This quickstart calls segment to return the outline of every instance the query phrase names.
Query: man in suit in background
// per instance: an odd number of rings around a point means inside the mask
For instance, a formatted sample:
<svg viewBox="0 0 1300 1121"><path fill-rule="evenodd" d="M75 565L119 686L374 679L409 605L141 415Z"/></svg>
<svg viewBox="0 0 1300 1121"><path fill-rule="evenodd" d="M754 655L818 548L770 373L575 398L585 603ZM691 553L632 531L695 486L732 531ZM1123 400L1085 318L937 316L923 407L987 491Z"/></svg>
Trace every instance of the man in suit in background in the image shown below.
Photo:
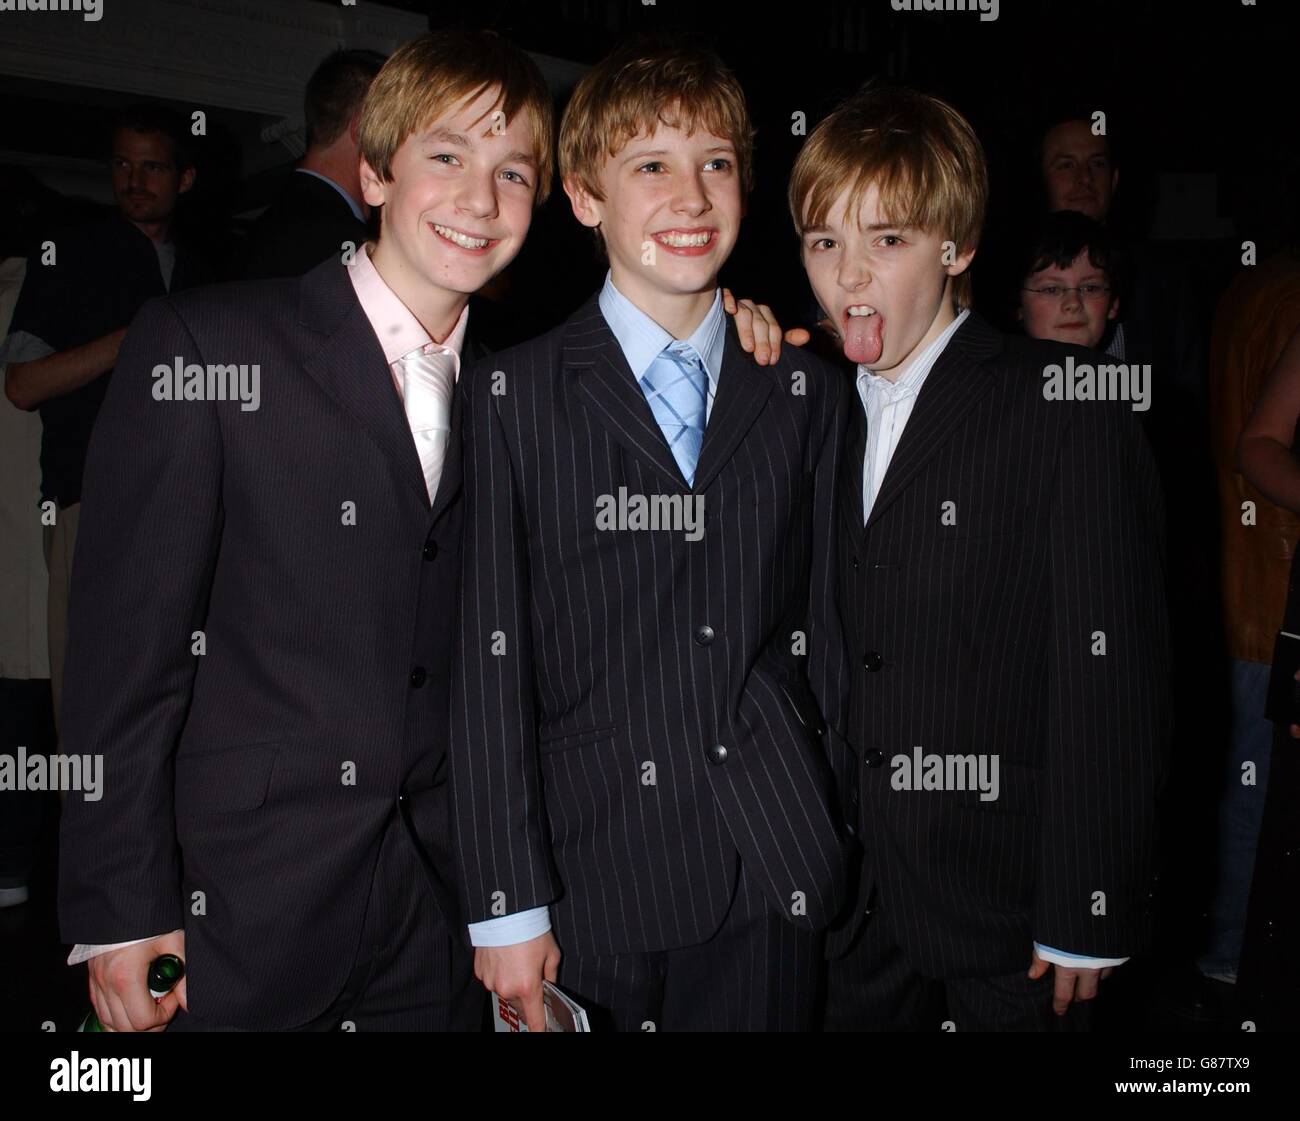
<svg viewBox="0 0 1300 1121"><path fill-rule="evenodd" d="M176 1029L475 1029L483 1011L450 881L445 759L462 521L459 421L453 382L475 353L466 300L516 255L550 182L553 123L550 96L534 63L494 35L445 32L404 45L374 81L359 123L364 193L382 212L380 239L343 264L328 260L300 279L229 285L146 305L129 334L91 447L81 544L74 569L65 752L103 756L102 798L69 798L61 832L60 925L77 961L89 957L91 1000L109 1030L158 1030L176 1015ZM178 990L155 1005L144 984L149 961L162 952L182 955L188 971Z"/></svg>
<svg viewBox="0 0 1300 1121"><path fill-rule="evenodd" d="M277 198L250 228L239 272L247 279L299 276L324 260L342 256L346 242L358 247L366 240L368 212L359 180L359 124L362 107L369 85L385 61L381 54L364 50L338 50L321 62L308 81L304 103L307 150L300 165L292 172Z"/></svg>
<svg viewBox="0 0 1300 1121"><path fill-rule="evenodd" d="M806 353L764 369L747 359L726 321L716 276L734 243L750 178L752 132L739 84L714 56L691 49L618 51L583 77L566 109L559 151L565 186L579 221L598 230L612 266L603 288L558 329L477 366L466 379L466 549L452 759L459 850L478 975L486 987L520 1006L532 1031L543 1025L542 980L560 981L602 1026L626 1031L807 1029L812 1023L821 939L843 896L843 847L820 730L819 698L839 691L821 682L838 636L830 606L835 463L847 414L847 388L835 370Z"/></svg>
<svg viewBox="0 0 1300 1121"><path fill-rule="evenodd" d="M840 490L839 605L848 645L846 723L833 738L836 772L864 848L859 894L830 941L827 1026L838 1029L1044 1030L1076 1000L1089 1000L1108 971L1146 946L1155 863L1155 791L1165 765L1168 645L1159 544L1163 515L1154 465L1126 399L1084 399L1054 391L1052 378L1101 357L1080 347L1003 336L969 308L968 268L978 243L988 185L981 146L967 122L947 104L910 90L866 89L833 113L809 136L791 175L789 198L810 283L858 371L859 410L849 433Z"/></svg>

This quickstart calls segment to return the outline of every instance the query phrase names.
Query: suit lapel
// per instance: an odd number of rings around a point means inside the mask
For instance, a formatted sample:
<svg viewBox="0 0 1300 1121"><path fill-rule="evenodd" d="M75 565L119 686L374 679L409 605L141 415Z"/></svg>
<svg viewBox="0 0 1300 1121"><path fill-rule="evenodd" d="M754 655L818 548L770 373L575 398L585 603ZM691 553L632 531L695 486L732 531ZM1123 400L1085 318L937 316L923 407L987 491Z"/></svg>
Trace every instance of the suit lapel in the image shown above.
<svg viewBox="0 0 1300 1121"><path fill-rule="evenodd" d="M764 407L774 385L774 376L768 369L756 366L750 357L740 347L734 333L734 324L728 315L722 363L712 414L708 420L694 481L694 491L700 493L704 491L730 459Z"/></svg>
<svg viewBox="0 0 1300 1121"><path fill-rule="evenodd" d="M333 259L305 274L300 283L300 317L304 325L324 338L304 366L327 394L360 423L368 435L389 458L398 477L417 492L428 506L427 488L414 440L382 349L346 275L346 270ZM459 447L458 431L453 420L453 438L449 443L449 459L452 445Z"/></svg>
<svg viewBox="0 0 1300 1121"><path fill-rule="evenodd" d="M599 309L597 298L593 297L571 318L565 339L563 360L566 374L576 385L576 394L593 417L619 445L681 492L688 492L688 488L657 421L614 336Z"/></svg>
<svg viewBox="0 0 1300 1121"><path fill-rule="evenodd" d="M864 530L869 530L971 413L975 403L992 386L993 374L983 362L1001 349L1001 336L982 318L972 313L953 336L927 376L891 461ZM861 463L859 459L858 487L861 491ZM859 526L861 517L859 497Z"/></svg>

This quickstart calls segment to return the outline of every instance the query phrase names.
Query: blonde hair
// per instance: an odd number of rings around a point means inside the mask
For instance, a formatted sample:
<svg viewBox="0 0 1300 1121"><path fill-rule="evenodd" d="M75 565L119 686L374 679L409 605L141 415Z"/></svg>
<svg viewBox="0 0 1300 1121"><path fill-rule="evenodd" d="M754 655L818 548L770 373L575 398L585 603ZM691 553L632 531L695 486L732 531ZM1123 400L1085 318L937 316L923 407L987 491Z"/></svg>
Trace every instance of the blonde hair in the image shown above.
<svg viewBox="0 0 1300 1121"><path fill-rule="evenodd" d="M599 175L606 161L640 133L653 133L659 122L691 134L701 128L730 141L735 148L737 169L744 193L753 188L753 130L742 90L734 75L713 52L693 47L633 44L610 54L584 76L575 89L563 115L559 136L559 167L562 180L574 179L595 199L604 201Z"/></svg>
<svg viewBox="0 0 1300 1121"><path fill-rule="evenodd" d="M372 82L363 105L359 127L359 144L362 157L383 181L392 181L392 159L407 138L452 108L495 88L498 97L494 107L502 110L509 122L522 113L528 116L530 141L537 164L536 205L540 206L549 194L553 172L554 115L551 98L540 70L529 56L491 31L447 30L424 35L403 45L387 61Z"/></svg>
<svg viewBox="0 0 1300 1121"><path fill-rule="evenodd" d="M977 248L988 198L987 168L982 146L968 121L947 102L912 89L867 87L845 102L818 124L801 149L789 179L788 203L798 233L823 226L836 199L847 188L847 213L858 214L869 187L876 185L884 220L938 234L962 251ZM973 299L969 269L954 279L953 295L958 307L969 307Z"/></svg>

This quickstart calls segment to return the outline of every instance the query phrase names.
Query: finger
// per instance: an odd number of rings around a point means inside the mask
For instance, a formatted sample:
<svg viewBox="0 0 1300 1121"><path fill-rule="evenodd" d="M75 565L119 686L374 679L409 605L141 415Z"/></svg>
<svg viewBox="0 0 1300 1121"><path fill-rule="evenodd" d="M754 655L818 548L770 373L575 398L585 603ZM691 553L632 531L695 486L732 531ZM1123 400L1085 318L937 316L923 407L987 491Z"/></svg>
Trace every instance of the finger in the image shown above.
<svg viewBox="0 0 1300 1121"><path fill-rule="evenodd" d="M1076 1001L1090 1000L1096 997L1098 989L1099 978L1095 970L1087 970L1080 973L1078 977L1075 997Z"/></svg>
<svg viewBox="0 0 1300 1121"><path fill-rule="evenodd" d="M1046 974L1051 964L1038 956L1037 951L1033 951L1031 957L1031 963L1028 975L1031 980L1037 980Z"/></svg>
<svg viewBox="0 0 1300 1121"><path fill-rule="evenodd" d="M173 990L160 999L157 1004L158 1016L163 1019L163 1024L149 1030L161 1030L171 1021L180 1005L180 1001L177 991Z"/></svg>
<svg viewBox="0 0 1300 1121"><path fill-rule="evenodd" d="M1053 1009L1059 1015L1064 1015L1068 1009L1074 994L1076 976L1074 971L1058 966L1055 971Z"/></svg>
<svg viewBox="0 0 1300 1121"><path fill-rule="evenodd" d="M759 305L759 311L766 322L769 344L771 352L771 362L775 363L779 358L782 338L782 331L780 325L771 309L766 305Z"/></svg>
<svg viewBox="0 0 1300 1121"><path fill-rule="evenodd" d="M1300 726L1294 724L1290 724L1289 731L1291 738L1300 739Z"/></svg>
<svg viewBox="0 0 1300 1121"><path fill-rule="evenodd" d="M132 1029L136 1031L144 1031L156 1025L159 1021L158 1005L150 994L145 981L142 977L139 981L121 990L118 994L123 1002Z"/></svg>
<svg viewBox="0 0 1300 1121"><path fill-rule="evenodd" d="M1104 967L1100 973L1100 979L1104 980L1110 977L1114 971L1114 967Z"/></svg>
<svg viewBox="0 0 1300 1121"><path fill-rule="evenodd" d="M801 347L807 344L811 338L811 334L807 329L795 327L786 331L784 335L784 341L792 346Z"/></svg>
<svg viewBox="0 0 1300 1121"><path fill-rule="evenodd" d="M187 990L186 979L183 977L178 984L174 992L177 997L179 1006L188 1014Z"/></svg>
<svg viewBox="0 0 1300 1121"><path fill-rule="evenodd" d="M730 290L724 287L721 291L724 311L729 314L734 314L736 310L736 305L734 297Z"/></svg>
<svg viewBox="0 0 1300 1121"><path fill-rule="evenodd" d="M101 1023L107 1030L127 1032L133 1031L125 1005L118 994L110 989L104 993L107 1017L101 1015Z"/></svg>
<svg viewBox="0 0 1300 1121"><path fill-rule="evenodd" d="M546 1028L544 1000L541 987L539 985L524 998L524 1015L530 1032L545 1032Z"/></svg>
<svg viewBox="0 0 1300 1121"><path fill-rule="evenodd" d="M739 341L742 349L749 353L755 353L756 342L753 327L753 315L746 301L741 301L734 312L734 320Z"/></svg>
<svg viewBox="0 0 1300 1121"><path fill-rule="evenodd" d="M560 954L557 952L548 956L544 964L544 973L545 979L553 984L556 983L558 976L558 968L561 958Z"/></svg>

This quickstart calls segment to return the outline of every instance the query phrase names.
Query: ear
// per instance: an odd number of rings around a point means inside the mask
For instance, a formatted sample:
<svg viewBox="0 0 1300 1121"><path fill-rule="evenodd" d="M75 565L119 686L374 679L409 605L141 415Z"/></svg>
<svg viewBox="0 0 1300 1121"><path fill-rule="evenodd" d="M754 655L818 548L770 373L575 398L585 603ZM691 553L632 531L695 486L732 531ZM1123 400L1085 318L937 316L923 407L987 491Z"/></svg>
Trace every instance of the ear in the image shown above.
<svg viewBox="0 0 1300 1121"><path fill-rule="evenodd" d="M1119 302L1117 298L1114 298L1110 303L1107 315L1107 320L1113 320L1117 318L1119 306Z"/></svg>
<svg viewBox="0 0 1300 1121"><path fill-rule="evenodd" d="M572 176L564 179L563 188L571 203L572 210L576 219L585 226L596 228L600 226L602 219L600 203L594 199L577 178Z"/></svg>
<svg viewBox="0 0 1300 1121"><path fill-rule="evenodd" d="M196 169L193 167L187 167L182 172L179 178L178 185L178 194L183 194L189 191L192 187L196 179Z"/></svg>
<svg viewBox="0 0 1300 1121"><path fill-rule="evenodd" d="M959 252L952 263L944 266L946 274L951 277L957 277L966 271L972 262L977 250L977 246L971 246Z"/></svg>
<svg viewBox="0 0 1300 1121"><path fill-rule="evenodd" d="M1119 169L1115 167L1112 171L1112 180L1111 185L1112 195L1117 190L1119 179Z"/></svg>
<svg viewBox="0 0 1300 1121"><path fill-rule="evenodd" d="M388 185L375 173L363 156L359 161L359 175L362 193L365 202L372 207L382 206L385 202L388 192Z"/></svg>

